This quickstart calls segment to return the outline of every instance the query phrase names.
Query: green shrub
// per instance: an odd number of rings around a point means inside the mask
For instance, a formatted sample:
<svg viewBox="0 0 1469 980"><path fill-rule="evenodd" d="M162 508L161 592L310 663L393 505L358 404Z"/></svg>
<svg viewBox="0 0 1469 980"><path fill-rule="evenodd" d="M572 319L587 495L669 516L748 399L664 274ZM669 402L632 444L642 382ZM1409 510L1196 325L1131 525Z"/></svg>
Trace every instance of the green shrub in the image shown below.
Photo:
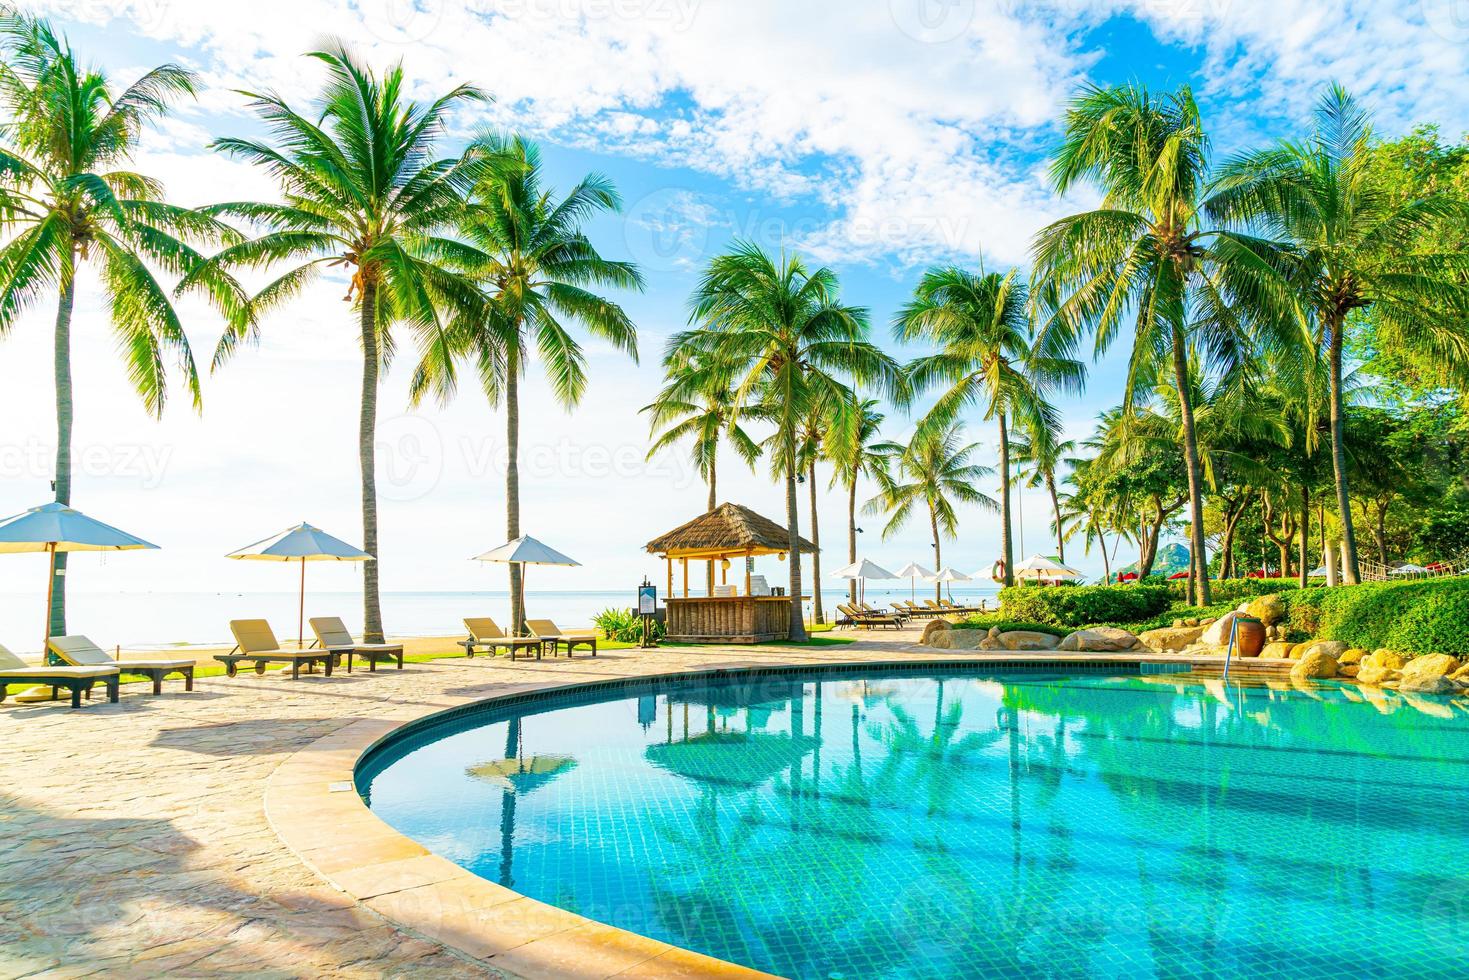
<svg viewBox="0 0 1469 980"><path fill-rule="evenodd" d="M1126 629L1134 633L1138 633L1171 626L1176 619L1195 619L1218 618L1234 610L1239 603L1225 602L1203 607L1188 606L1181 603L1175 603L1163 612L1143 620L1103 622L1088 624L1089 628L1108 626Z"/></svg>
<svg viewBox="0 0 1469 980"><path fill-rule="evenodd" d="M594 618L594 623L607 639L627 643L638 643L642 641L642 620L632 609L608 608ZM661 638L665 631L662 624L655 622L652 631L654 640Z"/></svg>
<svg viewBox="0 0 1469 980"><path fill-rule="evenodd" d="M1469 577L1395 583L1365 583L1357 586L1319 587L1282 593L1287 609L1286 627L1293 637L1337 640L1370 650L1384 647L1406 653L1447 653L1462 657L1469 654Z"/></svg>
<svg viewBox="0 0 1469 980"><path fill-rule="evenodd" d="M956 629L980 629L987 630L997 626L1002 632L1017 631L1034 631L1064 637L1073 631L1067 628L1044 623L1025 622L1006 619L996 615L975 615L952 625Z"/></svg>
<svg viewBox="0 0 1469 980"><path fill-rule="evenodd" d="M1289 579L1268 579L1233 578L1221 580L1210 580L1211 603L1237 606L1243 601L1264 595L1275 594L1299 588L1296 581ZM1170 581L1169 586L1177 600L1187 601L1187 580Z"/></svg>
<svg viewBox="0 0 1469 980"><path fill-rule="evenodd" d="M999 594L1002 615L1009 621L1025 621L1072 628L1101 623L1131 623L1149 619L1165 612L1174 599L1170 587L1154 584L1130 584L1061 588L1030 586L1019 586L1003 589Z"/></svg>

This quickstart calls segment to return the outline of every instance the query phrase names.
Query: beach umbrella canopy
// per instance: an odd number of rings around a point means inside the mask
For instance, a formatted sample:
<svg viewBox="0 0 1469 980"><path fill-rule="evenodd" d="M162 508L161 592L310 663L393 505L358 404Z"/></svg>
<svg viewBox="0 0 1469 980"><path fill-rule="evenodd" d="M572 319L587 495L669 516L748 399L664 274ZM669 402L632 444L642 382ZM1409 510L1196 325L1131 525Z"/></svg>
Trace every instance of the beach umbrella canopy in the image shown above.
<svg viewBox="0 0 1469 980"><path fill-rule="evenodd" d="M1390 570L1387 574L1398 575L1424 574L1429 572L1429 569L1423 566L1412 563L1406 563Z"/></svg>
<svg viewBox="0 0 1469 980"><path fill-rule="evenodd" d="M859 596L865 599L865 581L872 579L894 579L899 577L865 558L857 562L839 569L832 573L833 577L859 581L862 591Z"/></svg>
<svg viewBox="0 0 1469 980"><path fill-rule="evenodd" d="M917 563L910 562L896 573L898 578L910 578L910 602L916 599L916 579L929 580L934 576L934 572Z"/></svg>
<svg viewBox="0 0 1469 980"><path fill-rule="evenodd" d="M475 557L473 560L496 563L571 566L580 566L579 562L559 552L530 536L522 536Z"/></svg>
<svg viewBox="0 0 1469 980"><path fill-rule="evenodd" d="M942 569L935 575L930 577L930 580L937 583L949 583L965 581L971 581L971 576L958 571L950 566ZM950 587L949 594L950 601L952 601L952 591Z"/></svg>
<svg viewBox="0 0 1469 980"><path fill-rule="evenodd" d="M305 564L310 561L341 561L362 562L374 560L372 555L304 522L296 526L227 554L228 559L285 562L295 561L301 564L298 615L298 647L304 648L304 616Z"/></svg>
<svg viewBox="0 0 1469 980"><path fill-rule="evenodd" d="M1327 568L1323 565L1309 572L1307 577L1318 578L1325 578L1327 575Z"/></svg>
<svg viewBox="0 0 1469 980"><path fill-rule="evenodd" d="M44 652L50 631L50 614L56 577L55 556L58 552L146 550L156 550L158 546L89 517L69 506L52 502L0 521L0 553L48 553L50 557L46 610L46 627L42 647Z"/></svg>
<svg viewBox="0 0 1469 980"><path fill-rule="evenodd" d="M1082 573L1053 559L1040 555L1034 555L1015 565L1015 577L1024 579L1057 580L1083 577Z"/></svg>

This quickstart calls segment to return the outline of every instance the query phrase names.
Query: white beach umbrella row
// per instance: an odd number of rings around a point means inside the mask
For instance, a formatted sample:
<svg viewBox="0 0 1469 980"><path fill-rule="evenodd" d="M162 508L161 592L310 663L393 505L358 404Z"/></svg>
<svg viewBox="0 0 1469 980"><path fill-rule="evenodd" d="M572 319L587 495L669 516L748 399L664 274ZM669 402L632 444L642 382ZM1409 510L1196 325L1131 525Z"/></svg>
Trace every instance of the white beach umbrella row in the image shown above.
<svg viewBox="0 0 1469 980"><path fill-rule="evenodd" d="M374 560L374 556L304 522L277 534L230 553L226 557L230 559L284 562L300 562L300 577L298 615L298 649L304 649L304 606L306 563L310 561L339 561L362 562Z"/></svg>

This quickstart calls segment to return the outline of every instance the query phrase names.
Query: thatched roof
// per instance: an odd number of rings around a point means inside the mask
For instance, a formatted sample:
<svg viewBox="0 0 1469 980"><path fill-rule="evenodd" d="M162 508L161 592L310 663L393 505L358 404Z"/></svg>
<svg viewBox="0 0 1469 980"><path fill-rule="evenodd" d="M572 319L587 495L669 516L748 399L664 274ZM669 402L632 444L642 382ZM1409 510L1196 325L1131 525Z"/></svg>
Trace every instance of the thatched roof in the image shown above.
<svg viewBox="0 0 1469 980"><path fill-rule="evenodd" d="M784 553L789 549L788 529L740 505L726 503L649 542L646 549L650 552L675 557L690 555L710 556L720 555ZM799 538L799 546L801 553L813 553L817 548L804 538Z"/></svg>

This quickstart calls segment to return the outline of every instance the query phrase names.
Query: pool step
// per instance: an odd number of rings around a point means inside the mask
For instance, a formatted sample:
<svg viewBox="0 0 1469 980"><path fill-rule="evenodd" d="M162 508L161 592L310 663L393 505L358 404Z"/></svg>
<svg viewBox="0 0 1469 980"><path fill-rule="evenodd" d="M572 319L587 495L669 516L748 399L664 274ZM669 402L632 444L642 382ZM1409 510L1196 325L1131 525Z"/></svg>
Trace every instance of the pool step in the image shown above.
<svg viewBox="0 0 1469 980"><path fill-rule="evenodd" d="M1286 676L1298 661L1252 658L1237 658L1232 661L1230 668L1231 676L1264 676L1279 677ZM1224 675L1224 664L1217 662L1197 662L1193 664L1191 672L1197 675L1215 677Z"/></svg>

